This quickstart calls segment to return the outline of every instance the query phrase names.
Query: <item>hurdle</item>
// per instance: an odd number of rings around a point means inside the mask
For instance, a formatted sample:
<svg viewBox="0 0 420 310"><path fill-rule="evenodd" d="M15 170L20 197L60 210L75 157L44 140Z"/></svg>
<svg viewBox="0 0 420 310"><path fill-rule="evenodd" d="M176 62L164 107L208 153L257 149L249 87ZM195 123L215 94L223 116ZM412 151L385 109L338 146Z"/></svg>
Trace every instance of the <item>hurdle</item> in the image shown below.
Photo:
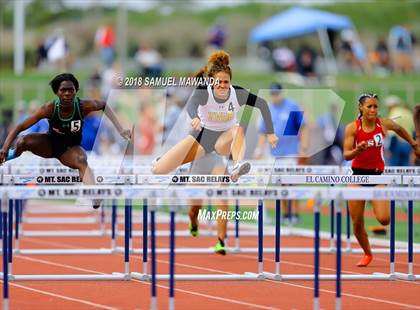
<svg viewBox="0 0 420 310"><path fill-rule="evenodd" d="M313 183L320 184L329 184L335 180L342 184L354 183L359 179L361 184L368 182L376 182L376 184L401 184L401 176L390 175L384 176L355 176L341 175L337 176L331 175L311 175L307 176L301 175L274 175L270 176L246 176L233 186L256 184L260 185L267 184L267 186L280 185L284 183L295 184L300 184L304 183L309 184ZM109 254L115 252L123 252L123 248L113 248L109 249L95 249L47 250L21 250L21 254L29 254L33 255L40 254ZM188 184L188 179L183 180L177 176L159 176L154 175L150 176L137 176L137 183L143 184L147 183L151 186L156 184L172 186L175 177L177 178L175 184ZM133 175L121 175L117 176L113 175L108 176L97 176L105 184L131 184L135 183L135 179ZM212 248L188 248L184 249L176 249L177 253L199 254L212 253ZM35 177L29 178L25 176L13 176L3 175L3 181L7 183L16 182L32 181ZM252 248L241 248L237 246L233 248L227 248L230 253L256 253L258 249ZM313 249L299 248L285 248L282 253L313 253ZM239 237L239 223L236 222L235 234L237 244ZM334 252L333 246L329 248L321 248L321 253ZM388 253L388 249L373 249L373 253ZM352 253L361 253L360 249L351 249L347 246L347 252ZM143 250L130 248L133 254L141 254ZM141 232L133 232L130 228L130 236L141 236ZM169 249L159 249L157 253L169 253ZM275 249L269 248L264 250L268 253L274 253ZM405 249L396 249L397 253L404 253ZM349 246L349 228L347 234L347 242ZM108 231L107 234L113 235L113 231ZM72 235L80 236L81 235L77 232ZM48 232L49 237L54 233ZM99 231L96 235L103 235ZM166 235L164 231L160 235ZM65 182L59 184L69 184ZM417 248L416 253L420 252ZM38 183L42 184L43 180ZM62 236L65 234L57 234ZM112 244L116 243L112 240ZM29 235L26 232L25 236ZM115 235L112 239L114 241Z"/></svg>
<svg viewBox="0 0 420 310"><path fill-rule="evenodd" d="M280 185L286 182L293 184L311 183L308 178L314 181L318 178L322 178L326 180L325 184L329 184L331 180L338 180L342 184L354 183L357 178L361 180L370 180L370 182L377 182L383 184L389 184L391 183L400 184L399 176L374 176L354 177L348 176L318 175L305 176L295 175L274 175L270 176L246 176L233 186L256 184L260 185L267 184L267 186ZM21 254L91 254L95 253L100 254L109 254L116 251L122 252L123 248L99 249L43 250L22 250ZM176 184L188 184L187 179L182 180L182 177L175 176L159 176L153 175L151 176L138 176L137 183L143 184L148 183L148 185L161 184L169 186L173 184L175 178ZM104 176L97 176L103 184L132 184L136 182L133 175L114 175L108 176ZM15 176L4 175L2 180L6 183L20 183L31 182L36 178L17 175ZM177 253L203 254L213 252L213 248L190 249L177 249ZM232 253L256 253L258 249L252 248L239 248L237 245L234 249L228 248ZM46 176L41 180L38 179L38 183L69 185L73 183L55 181ZM313 249L286 248L283 253L312 253ZM141 231L133 234L130 228L130 241L133 236L141 236ZM141 254L143 250L137 249L130 248L134 254ZM334 251L331 247L321 249L322 253ZM102 232L93 232L88 236L99 236L104 234ZM45 235L50 236L56 233L49 232L45 234L38 233L33 235L40 236ZM374 249L374 252L388 253L386 249ZM158 253L169 253L169 249L159 249ZM73 232L70 236L80 236L80 232ZM239 231L238 229L234 232L238 241ZM107 235L113 235L114 231L107 231ZM268 252L274 252L274 249L264 249ZM64 236L64 233L58 233L59 236ZM24 236L28 236L29 232L25 232ZM65 176L58 178L58 180L62 180ZM206 176L196 176L200 178ZM238 227L239 223L234 223ZM132 217L130 214L130 223ZM165 231L160 234L164 235ZM400 249L396 251L404 251ZM356 250L352 253L360 251ZM112 239L114 241L115 235Z"/></svg>
<svg viewBox="0 0 420 310"><path fill-rule="evenodd" d="M80 196L91 199L99 198L110 199L117 199L123 197L130 199L161 196L167 198L185 199L186 197L201 198L237 198L238 196L251 198L259 200L264 199L288 198L293 199L306 199L316 197L319 206L321 199L383 199L420 200L420 190L416 188L398 188L394 187L373 189L367 188L349 188L345 189L316 187L279 187L275 189L262 189L258 187L249 187L239 186L234 188L218 187L197 187L185 188L175 187L171 188L151 187L147 188L135 185L133 186L115 186L111 187L101 186L82 186L69 191L67 187L46 186L39 189L31 187L15 187L5 186L0 189L3 202L12 199L26 199L39 198L43 199L72 198ZM151 241L152 293L156 299L156 281L171 279L172 287L175 280L261 280L266 278L263 271L262 259L263 247L259 241L258 273L245 273L241 275L174 275L174 268L170 268L170 275L156 275L155 264L154 213L151 213L152 236ZM132 277L136 279L136 274L129 273L128 264L129 257L128 244L128 226L126 222L125 255L125 274L95 275L66 276L42 275L33 276L9 275L13 281L26 280L105 280L110 279L117 280L126 280ZM322 280L333 280L337 276L323 275L281 275L281 280L310 280L316 278ZM342 275L341 280L393 280L389 275ZM3 226L4 240L10 240L7 236L7 213L3 211ZM173 251L175 240L174 234L171 238L171 264L175 259L175 251ZM4 288L8 284L9 276L6 267L3 275L4 279ZM7 260L8 254L7 248L3 243L3 262ZM128 209L130 205L126 202L126 220L129 213ZM174 213L171 217L171 228L173 225L175 216ZM262 228L262 213L259 218L259 224ZM262 212L262 205L260 201L258 209ZM259 229L260 238L262 238L262 229ZM317 206L315 214L320 212ZM144 280L144 274L139 278ZM320 253L316 249L314 253ZM3 203L2 206L10 204Z"/></svg>

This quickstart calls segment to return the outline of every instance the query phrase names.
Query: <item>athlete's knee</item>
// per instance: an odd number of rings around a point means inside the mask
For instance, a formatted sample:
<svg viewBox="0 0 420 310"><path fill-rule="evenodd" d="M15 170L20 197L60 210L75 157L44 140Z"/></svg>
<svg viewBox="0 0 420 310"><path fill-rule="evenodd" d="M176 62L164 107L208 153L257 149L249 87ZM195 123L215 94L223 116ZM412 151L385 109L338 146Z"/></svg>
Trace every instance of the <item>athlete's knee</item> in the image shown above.
<svg viewBox="0 0 420 310"><path fill-rule="evenodd" d="M155 163L152 167L151 171L153 175L154 174L158 174L156 175L163 174L167 174L168 172L169 171L165 171L165 170L161 164L159 163Z"/></svg>
<svg viewBox="0 0 420 310"><path fill-rule="evenodd" d="M386 216L381 216L377 217L377 219L380 224L385 226L389 224L390 222L390 217L385 215Z"/></svg>
<svg viewBox="0 0 420 310"><path fill-rule="evenodd" d="M21 152L25 151L29 149L31 144L31 141L30 137L24 136L23 136L19 138L16 143L16 152L20 153Z"/></svg>
<svg viewBox="0 0 420 310"><path fill-rule="evenodd" d="M152 174L161 174L160 171L160 170L157 164L156 164L152 166L151 170Z"/></svg>
<svg viewBox="0 0 420 310"><path fill-rule="evenodd" d="M77 154L76 157L76 162L79 167L86 167L88 164L87 158L86 154L82 153L83 154Z"/></svg>

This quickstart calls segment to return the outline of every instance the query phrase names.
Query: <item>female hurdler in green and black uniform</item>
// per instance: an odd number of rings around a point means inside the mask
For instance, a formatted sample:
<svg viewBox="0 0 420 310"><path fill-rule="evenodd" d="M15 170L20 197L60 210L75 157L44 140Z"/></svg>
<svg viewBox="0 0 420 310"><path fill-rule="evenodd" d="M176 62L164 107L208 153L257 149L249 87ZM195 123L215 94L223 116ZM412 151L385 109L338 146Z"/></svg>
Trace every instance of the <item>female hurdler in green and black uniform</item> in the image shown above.
<svg viewBox="0 0 420 310"><path fill-rule="evenodd" d="M84 183L91 185L95 183L93 174L87 163L87 157L85 152L81 145L82 136L83 118L91 112L102 110L114 125L123 138L130 140L131 136L131 131L123 129L116 116L113 110L102 101L87 99L79 99L76 95L79 88L79 83L73 75L68 73L57 75L50 83L51 87L53 91L57 96L55 100L49 102L41 107L21 123L16 126L8 135L0 152L0 165L5 161L13 159L19 156L25 151L30 151L36 155L46 158L56 158L64 165L74 169L78 169L80 177ZM21 137L16 141L15 148L9 148L20 132L25 130L43 118L49 119L49 129L48 133L32 133ZM101 202L97 199L94 203L94 208L98 208Z"/></svg>

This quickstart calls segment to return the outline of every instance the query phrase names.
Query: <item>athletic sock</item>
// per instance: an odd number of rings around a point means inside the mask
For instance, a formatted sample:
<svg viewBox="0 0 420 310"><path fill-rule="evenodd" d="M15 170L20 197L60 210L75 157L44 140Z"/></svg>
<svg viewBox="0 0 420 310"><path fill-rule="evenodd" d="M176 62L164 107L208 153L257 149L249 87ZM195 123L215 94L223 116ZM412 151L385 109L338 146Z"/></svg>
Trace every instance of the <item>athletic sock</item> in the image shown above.
<svg viewBox="0 0 420 310"><path fill-rule="evenodd" d="M224 247L225 246L224 241L219 238L218 238L220 245Z"/></svg>

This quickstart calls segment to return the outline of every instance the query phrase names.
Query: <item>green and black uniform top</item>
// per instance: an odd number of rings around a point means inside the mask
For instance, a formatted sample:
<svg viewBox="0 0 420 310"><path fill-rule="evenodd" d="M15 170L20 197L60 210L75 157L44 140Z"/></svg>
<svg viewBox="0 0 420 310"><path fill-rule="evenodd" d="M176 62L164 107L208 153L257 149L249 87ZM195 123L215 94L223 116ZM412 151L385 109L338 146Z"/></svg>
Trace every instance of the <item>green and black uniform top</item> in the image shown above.
<svg viewBox="0 0 420 310"><path fill-rule="evenodd" d="M73 112L71 116L67 118L62 118L60 111L60 101L57 97L54 102L54 110L52 115L49 121L49 134L56 138L74 141L74 142L79 141L79 144L82 138L82 129L84 121L80 109L80 99L77 97L75 97L73 105Z"/></svg>

